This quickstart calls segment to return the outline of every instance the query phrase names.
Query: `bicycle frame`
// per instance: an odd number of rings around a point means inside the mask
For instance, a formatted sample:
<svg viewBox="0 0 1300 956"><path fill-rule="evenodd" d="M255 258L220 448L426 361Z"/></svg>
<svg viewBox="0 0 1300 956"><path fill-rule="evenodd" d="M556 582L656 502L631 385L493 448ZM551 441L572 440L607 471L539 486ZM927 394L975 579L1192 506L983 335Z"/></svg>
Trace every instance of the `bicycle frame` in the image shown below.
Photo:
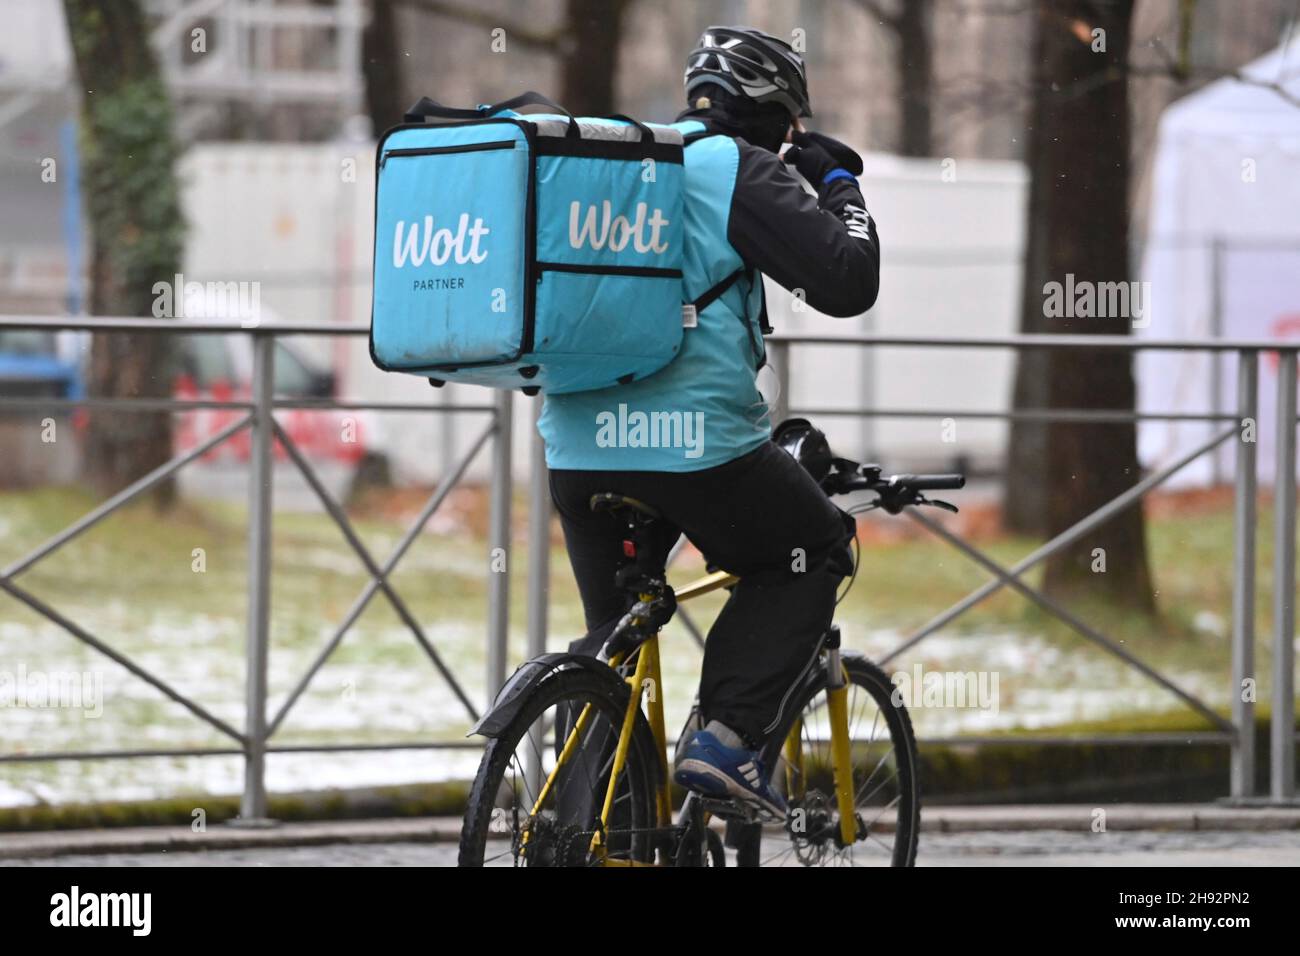
<svg viewBox="0 0 1300 956"><path fill-rule="evenodd" d="M626 679L631 691L621 727L601 812L600 823L589 847L606 866L648 865L635 862L608 859L602 837L608 825L621 770L625 767L637 710L641 707L643 694L649 689L645 699L646 717L654 739L660 773L655 795L656 828L673 826L668 767L668 743L666 738L658 632L638 646L639 655L634 673ZM847 710L847 678L841 665L839 679L828 687L828 710L831 726L831 750L841 838L846 846L856 841L857 834ZM574 725L530 813L538 814L558 774L578 748L578 742L589 721L593 706L587 703ZM738 583L740 577L718 570L674 591L678 604ZM797 718L782 748L789 767L798 769L803 780L804 760L801 718ZM617 654L608 664L617 669L631 652Z"/></svg>

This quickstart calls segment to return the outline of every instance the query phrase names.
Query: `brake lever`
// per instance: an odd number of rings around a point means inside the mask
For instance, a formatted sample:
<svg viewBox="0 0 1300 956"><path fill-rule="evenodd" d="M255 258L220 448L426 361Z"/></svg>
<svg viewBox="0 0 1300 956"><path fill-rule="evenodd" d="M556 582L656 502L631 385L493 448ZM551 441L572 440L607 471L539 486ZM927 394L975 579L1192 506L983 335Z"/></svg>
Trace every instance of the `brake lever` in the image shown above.
<svg viewBox="0 0 1300 956"><path fill-rule="evenodd" d="M955 514L959 512L959 508L947 501L936 499L922 499L919 503L937 507Z"/></svg>
<svg viewBox="0 0 1300 956"><path fill-rule="evenodd" d="M879 491L879 496L877 500L878 506L891 515L899 515L907 506L924 503L923 497L918 493L909 489L887 488Z"/></svg>

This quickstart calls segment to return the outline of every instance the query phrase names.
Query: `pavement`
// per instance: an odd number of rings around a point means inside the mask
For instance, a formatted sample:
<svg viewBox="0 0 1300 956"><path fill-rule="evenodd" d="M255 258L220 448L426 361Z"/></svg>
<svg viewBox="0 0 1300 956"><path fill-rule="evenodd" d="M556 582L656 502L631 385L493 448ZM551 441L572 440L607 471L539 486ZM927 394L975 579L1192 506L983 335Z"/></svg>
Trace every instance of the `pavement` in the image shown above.
<svg viewBox="0 0 1300 956"><path fill-rule="evenodd" d="M1121 805L1106 806L1103 821L1097 807L1087 805L930 807L923 811L919 865L1123 866L1182 865L1300 866L1300 807L1237 807L1226 805ZM217 825L196 831L188 827L151 827L0 834L0 866L60 865L65 866L355 866L364 865L431 866L454 865L461 820L447 817L270 824L265 826Z"/></svg>

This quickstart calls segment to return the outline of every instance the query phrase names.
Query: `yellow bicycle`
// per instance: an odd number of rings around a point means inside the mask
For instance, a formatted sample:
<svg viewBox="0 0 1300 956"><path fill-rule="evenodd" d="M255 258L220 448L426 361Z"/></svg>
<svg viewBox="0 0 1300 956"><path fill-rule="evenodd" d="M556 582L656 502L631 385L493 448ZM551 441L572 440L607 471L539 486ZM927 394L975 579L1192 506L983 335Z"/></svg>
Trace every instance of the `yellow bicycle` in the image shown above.
<svg viewBox="0 0 1300 956"><path fill-rule="evenodd" d="M611 511L625 521L628 562L619 583L630 591L632 604L596 657L567 653L546 653L523 664L503 686L492 707L472 731L488 738L464 819L459 852L460 866L725 866L729 846L736 865L913 865L917 852L920 806L917 748L909 717L884 671L860 655L840 650L839 629L833 625L823 638L818 661L795 686L788 721L768 738L761 753L789 807L785 820L766 819L749 804L688 793L674 809L658 634L680 603L735 584L739 578L719 570L677 590L667 584L664 567L642 566L643 546L660 515L644 503L611 491L593 496L591 508ZM957 510L950 504L925 498L924 490L963 487L962 475L882 475L880 468L834 457L819 482L828 496L867 492L875 496L849 513L882 508L894 514L913 504Z"/></svg>

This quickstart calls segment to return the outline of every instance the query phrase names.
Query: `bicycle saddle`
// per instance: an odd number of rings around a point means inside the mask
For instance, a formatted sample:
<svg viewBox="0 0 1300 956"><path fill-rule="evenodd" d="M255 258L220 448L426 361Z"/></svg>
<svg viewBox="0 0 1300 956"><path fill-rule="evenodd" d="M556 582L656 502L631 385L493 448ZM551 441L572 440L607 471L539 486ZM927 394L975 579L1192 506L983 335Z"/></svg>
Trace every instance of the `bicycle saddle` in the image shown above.
<svg viewBox="0 0 1300 956"><path fill-rule="evenodd" d="M616 513L623 509L628 509L651 519L660 519L661 515L657 510L637 499L612 492L600 492L591 496L589 503L590 509L594 512L605 512Z"/></svg>

